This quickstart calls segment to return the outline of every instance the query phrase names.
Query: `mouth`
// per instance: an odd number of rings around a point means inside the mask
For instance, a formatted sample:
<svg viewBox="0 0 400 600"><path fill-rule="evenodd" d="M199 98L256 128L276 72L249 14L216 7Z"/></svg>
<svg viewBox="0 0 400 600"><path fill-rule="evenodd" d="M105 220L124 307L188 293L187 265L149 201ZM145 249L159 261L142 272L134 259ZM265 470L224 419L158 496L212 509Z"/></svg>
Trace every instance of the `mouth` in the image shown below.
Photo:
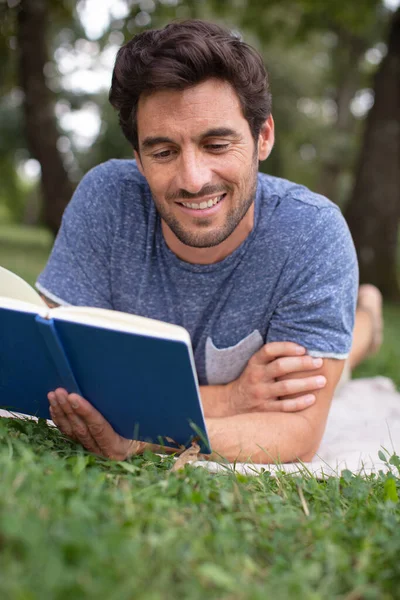
<svg viewBox="0 0 400 600"><path fill-rule="evenodd" d="M191 214L206 215L211 214L215 212L219 209L220 204L227 194L225 193L220 195L212 197L207 200L204 200L198 203L192 202L178 202L179 206L186 212L188 212Z"/></svg>

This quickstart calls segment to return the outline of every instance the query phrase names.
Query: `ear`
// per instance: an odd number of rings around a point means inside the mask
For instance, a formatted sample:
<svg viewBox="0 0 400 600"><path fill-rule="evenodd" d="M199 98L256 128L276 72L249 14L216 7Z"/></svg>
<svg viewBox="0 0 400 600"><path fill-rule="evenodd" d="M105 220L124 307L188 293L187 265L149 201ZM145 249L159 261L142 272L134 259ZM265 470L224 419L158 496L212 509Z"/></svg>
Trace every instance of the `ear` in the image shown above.
<svg viewBox="0 0 400 600"><path fill-rule="evenodd" d="M274 121L272 115L270 115L263 125L260 132L259 136L258 145L258 157L259 161L264 160L268 157L272 150L274 143L275 138L274 133Z"/></svg>
<svg viewBox="0 0 400 600"><path fill-rule="evenodd" d="M134 152L134 157L136 161L139 171L144 177L143 166L141 160L140 155L135 149Z"/></svg>

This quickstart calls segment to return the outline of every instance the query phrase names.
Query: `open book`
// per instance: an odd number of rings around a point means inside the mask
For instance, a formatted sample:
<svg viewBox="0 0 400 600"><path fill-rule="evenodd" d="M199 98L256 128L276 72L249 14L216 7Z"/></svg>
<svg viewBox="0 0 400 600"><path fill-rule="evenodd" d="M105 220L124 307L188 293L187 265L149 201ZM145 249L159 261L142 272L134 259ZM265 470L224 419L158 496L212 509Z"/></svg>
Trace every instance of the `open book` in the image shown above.
<svg viewBox="0 0 400 600"><path fill-rule="evenodd" d="M84 307L68 307L48 308L36 291L14 273L0 267L0 408L49 419L47 393L59 387L82 395L100 412L118 433L127 438L171 445L171 438L179 445L188 445L193 437L200 435L199 443L203 452L210 452L200 397L191 343L188 332L182 327L146 318L103 309Z"/></svg>

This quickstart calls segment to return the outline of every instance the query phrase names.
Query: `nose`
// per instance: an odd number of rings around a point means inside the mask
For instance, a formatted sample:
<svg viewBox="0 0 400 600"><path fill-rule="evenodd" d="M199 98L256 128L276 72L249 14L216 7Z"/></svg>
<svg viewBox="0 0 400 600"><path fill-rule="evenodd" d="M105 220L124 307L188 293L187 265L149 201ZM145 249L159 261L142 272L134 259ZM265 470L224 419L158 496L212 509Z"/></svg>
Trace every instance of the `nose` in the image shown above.
<svg viewBox="0 0 400 600"><path fill-rule="evenodd" d="M184 190L192 194L198 194L202 189L211 184L212 178L211 168L207 163L207 158L199 152L191 151L182 152L178 165L176 185L178 189Z"/></svg>

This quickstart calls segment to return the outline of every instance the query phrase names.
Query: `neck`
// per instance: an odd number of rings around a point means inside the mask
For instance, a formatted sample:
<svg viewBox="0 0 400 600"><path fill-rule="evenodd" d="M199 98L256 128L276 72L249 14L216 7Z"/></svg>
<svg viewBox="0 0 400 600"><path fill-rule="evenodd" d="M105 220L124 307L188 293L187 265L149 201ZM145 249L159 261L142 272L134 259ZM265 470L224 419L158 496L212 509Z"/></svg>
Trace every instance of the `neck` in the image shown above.
<svg viewBox="0 0 400 600"><path fill-rule="evenodd" d="M246 214L232 234L221 243L216 246L204 248L198 248L186 245L179 240L164 220L161 220L162 230L165 241L170 250L179 258L186 262L194 264L213 264L221 261L234 252L245 240L252 231L254 223L254 201Z"/></svg>

